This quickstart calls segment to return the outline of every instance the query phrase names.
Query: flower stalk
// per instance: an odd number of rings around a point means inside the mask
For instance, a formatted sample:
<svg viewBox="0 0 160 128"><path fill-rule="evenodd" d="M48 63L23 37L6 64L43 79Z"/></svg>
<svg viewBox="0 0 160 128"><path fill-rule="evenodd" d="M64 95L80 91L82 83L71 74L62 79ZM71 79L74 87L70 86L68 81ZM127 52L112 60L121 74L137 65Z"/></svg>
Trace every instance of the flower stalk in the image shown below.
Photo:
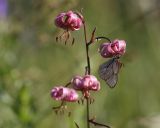
<svg viewBox="0 0 160 128"><path fill-rule="evenodd" d="M51 96L54 100L58 100L62 102L61 103L58 107L53 107L56 113L63 113L66 108L67 110L67 105L66 107L65 103L70 102L74 102L78 101L78 103L86 101L86 118L87 128L90 128L90 124L103 127L110 128L108 125L102 124L95 121L95 118L90 119L90 104L94 102L94 100L90 95L90 91L99 91L100 89L100 83L95 76L91 74L91 69L89 51L89 47L94 41L98 41L99 40L104 39L108 41L100 45L99 50L100 55L104 58L110 58L112 59L106 61L106 62L99 66L99 75L101 79L105 80L105 81L109 86L113 88L116 84L118 80L118 74L122 64L119 60L119 58L123 55L124 55L126 47L126 43L124 40L120 40L116 39L117 40L112 41L108 38L103 36L95 37L95 33L96 29L95 27L92 33L90 40L87 39L87 35L86 26L84 18L80 13L72 11L68 11L68 12L61 13L56 17L55 21L55 25L60 28L64 30L64 32L58 37L56 37L56 41L61 40L63 37L66 45L70 37L70 32L78 30L83 26L84 40L85 44L86 58L87 65L85 67L85 72L84 76L77 75L72 78L67 84L55 87L51 90ZM79 95L78 95L77 91L81 91L82 92L82 96L79 100ZM76 128L80 128L78 124L75 122ZM72 45L73 45L75 40L73 37L72 41Z"/></svg>
<svg viewBox="0 0 160 128"><path fill-rule="evenodd" d="M90 63L89 50L89 45L87 44L89 44L87 40L87 35L85 21L83 21L84 33L85 40L86 52L87 64L86 69L86 73L88 73L84 75L90 75L91 71L90 67ZM87 115L87 128L90 128L89 117L89 99L90 98L86 97L86 101Z"/></svg>

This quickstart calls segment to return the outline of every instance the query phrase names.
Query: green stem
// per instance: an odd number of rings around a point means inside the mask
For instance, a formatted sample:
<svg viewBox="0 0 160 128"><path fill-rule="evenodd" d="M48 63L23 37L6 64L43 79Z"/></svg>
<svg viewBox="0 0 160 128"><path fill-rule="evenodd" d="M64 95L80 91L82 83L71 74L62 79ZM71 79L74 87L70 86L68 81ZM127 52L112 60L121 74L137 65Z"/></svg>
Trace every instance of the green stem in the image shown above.
<svg viewBox="0 0 160 128"><path fill-rule="evenodd" d="M87 69L86 74L90 75L91 69L90 68L90 64L89 51L89 46L87 40L86 28L85 21L83 25L84 25L84 35L85 39L86 53L87 65ZM87 114L87 128L90 128L89 115L89 100L90 99L86 98L86 102Z"/></svg>

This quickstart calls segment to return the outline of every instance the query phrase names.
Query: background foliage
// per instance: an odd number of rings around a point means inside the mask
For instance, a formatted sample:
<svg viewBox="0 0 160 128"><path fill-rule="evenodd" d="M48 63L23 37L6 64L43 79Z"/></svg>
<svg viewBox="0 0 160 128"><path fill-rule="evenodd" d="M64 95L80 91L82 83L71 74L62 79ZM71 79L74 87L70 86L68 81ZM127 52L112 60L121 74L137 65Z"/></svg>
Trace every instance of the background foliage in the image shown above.
<svg viewBox="0 0 160 128"><path fill-rule="evenodd" d="M114 89L110 89L102 80L101 85L102 89L97 93L93 95L96 101L91 107L91 116L96 115L98 121L110 125L114 128L160 128L160 88L159 83L160 73L159 69L160 61L160 9L160 4L159 0L83 0L0 0L0 88L0 127L3 128L55 128L75 128L73 121L76 121L82 128L85 127L84 121L85 107L77 104L69 104L68 109L73 111L71 117L68 117L67 114L56 116L51 107L59 104L50 98L50 89L55 85L65 84L71 79L73 75L84 73L84 66L86 65L83 34L82 30L72 33L76 39L74 47L69 44L66 46L61 43L55 43L55 36L62 32L53 25L54 17L59 13L71 9L76 10L83 8L83 14L86 19L89 35L95 26L97 29L96 35L102 36L106 36L112 39L118 38L127 40L127 53L122 60L125 64L120 73L118 85ZM98 66L106 60L100 57L97 51L99 44L97 43L90 50L92 73L97 75Z"/></svg>

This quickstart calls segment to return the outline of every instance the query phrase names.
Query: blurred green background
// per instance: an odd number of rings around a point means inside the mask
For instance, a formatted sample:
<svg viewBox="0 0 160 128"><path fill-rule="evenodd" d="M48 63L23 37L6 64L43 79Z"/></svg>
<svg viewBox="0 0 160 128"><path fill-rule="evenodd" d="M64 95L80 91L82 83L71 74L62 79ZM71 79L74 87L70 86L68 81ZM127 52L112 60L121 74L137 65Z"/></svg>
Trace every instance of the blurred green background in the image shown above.
<svg viewBox="0 0 160 128"><path fill-rule="evenodd" d="M91 105L91 117L95 115L98 122L107 124L115 128L160 128L160 66L160 0L0 0L0 128L75 128L74 121L78 123L81 128L86 128L85 115L85 105L79 105L75 103L69 105L67 110L72 111L71 117L67 117L67 112L63 115L56 115L52 109L52 107L60 104L50 98L50 91L53 86L59 85L63 85L69 81L74 75L78 74L83 75L86 62L83 31L72 32L72 36L76 38L74 47L69 44L66 46L61 42L57 43L54 38L62 31L54 26L54 18L58 13L70 10L81 10L83 7L83 14L86 20L88 37L95 26L97 27L96 36L106 36L112 39L125 39L127 42L127 53L122 59L124 66L120 72L118 85L112 90L101 80L101 91L91 94L95 99L95 103ZM99 78L97 72L98 66L106 60L100 57L97 50L99 45L98 43L90 47L92 73Z"/></svg>

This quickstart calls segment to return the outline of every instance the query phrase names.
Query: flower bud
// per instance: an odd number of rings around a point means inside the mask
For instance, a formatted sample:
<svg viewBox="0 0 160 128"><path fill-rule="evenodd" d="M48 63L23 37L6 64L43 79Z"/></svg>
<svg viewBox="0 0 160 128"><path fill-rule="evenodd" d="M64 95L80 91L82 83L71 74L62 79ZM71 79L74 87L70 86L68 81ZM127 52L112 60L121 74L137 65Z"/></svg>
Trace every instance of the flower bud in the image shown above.
<svg viewBox="0 0 160 128"><path fill-rule="evenodd" d="M57 16L55 20L55 25L58 27L65 29L67 29L65 24L65 20L64 22L65 18L64 20L66 14L65 13L61 13L58 15Z"/></svg>
<svg viewBox="0 0 160 128"><path fill-rule="evenodd" d="M69 11L65 13L61 13L56 17L55 22L55 24L56 26L66 30L70 30L74 31L75 30L79 30L83 23L82 24L83 17L74 12L70 11Z"/></svg>
<svg viewBox="0 0 160 128"><path fill-rule="evenodd" d="M56 100L61 100L71 102L77 101L78 100L78 96L77 92L73 89L68 88L64 87L60 86L62 87L54 87L51 91L51 97L55 99Z"/></svg>
<svg viewBox="0 0 160 128"><path fill-rule="evenodd" d="M73 81L71 81L74 87L74 89L79 90L83 90L83 86L82 81L83 78L80 76L76 76L71 80Z"/></svg>
<svg viewBox="0 0 160 128"><path fill-rule="evenodd" d="M75 76L72 80L73 88L77 90L86 91L90 90L97 91L100 89L100 83L95 76L91 75L85 75L83 78L79 76Z"/></svg>
<svg viewBox="0 0 160 128"><path fill-rule="evenodd" d="M124 55L126 48L126 42L123 40L116 40L118 39L115 40L111 43L103 43L100 47L100 52L101 56L105 58L109 58L114 56L119 55L119 56Z"/></svg>
<svg viewBox="0 0 160 128"><path fill-rule="evenodd" d="M91 75L85 75L83 78L82 82L85 89L96 91L100 90L100 83L95 76Z"/></svg>
<svg viewBox="0 0 160 128"><path fill-rule="evenodd" d="M70 102L74 102L78 100L78 94L74 89L70 89L69 92L68 96L67 94L65 98L64 96L64 100Z"/></svg>

